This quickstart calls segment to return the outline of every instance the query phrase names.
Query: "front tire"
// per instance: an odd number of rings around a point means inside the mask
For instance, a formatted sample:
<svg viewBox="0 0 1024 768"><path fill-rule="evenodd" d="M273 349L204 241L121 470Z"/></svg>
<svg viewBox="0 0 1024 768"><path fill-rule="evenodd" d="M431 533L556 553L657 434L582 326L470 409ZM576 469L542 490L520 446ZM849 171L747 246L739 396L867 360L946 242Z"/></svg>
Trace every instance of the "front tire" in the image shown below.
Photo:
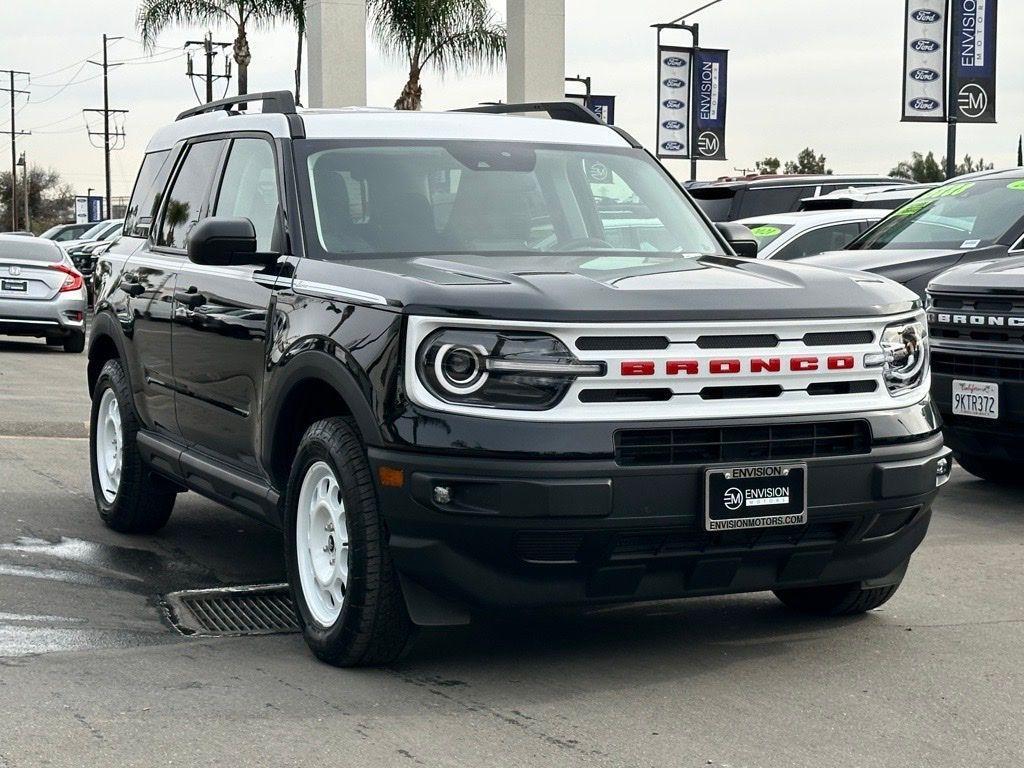
<svg viewBox="0 0 1024 768"><path fill-rule="evenodd" d="M119 360L110 360L104 366L97 380L93 394L90 428L90 452L92 480L95 500L100 517L107 526L122 533L152 533L163 527L169 519L177 494L166 481L152 475L144 464L137 446L137 434L140 427L126 373Z"/></svg>
<svg viewBox="0 0 1024 768"><path fill-rule="evenodd" d="M314 423L305 433L295 458L287 489L284 533L287 569L298 620L309 648L319 659L335 666L385 665L401 656L414 631L389 553L365 451L352 426L345 419L333 418Z"/></svg>
<svg viewBox="0 0 1024 768"><path fill-rule="evenodd" d="M901 582L890 585L876 587L864 588L858 583L780 590L774 590L775 596L788 607L799 612L822 616L844 616L860 614L878 608L890 599L897 591Z"/></svg>
<svg viewBox="0 0 1024 768"><path fill-rule="evenodd" d="M1014 485L1019 486L1024 484L1024 478L1019 468L1011 463L975 454L956 453L955 458L962 468L976 477L991 482L1004 485Z"/></svg>

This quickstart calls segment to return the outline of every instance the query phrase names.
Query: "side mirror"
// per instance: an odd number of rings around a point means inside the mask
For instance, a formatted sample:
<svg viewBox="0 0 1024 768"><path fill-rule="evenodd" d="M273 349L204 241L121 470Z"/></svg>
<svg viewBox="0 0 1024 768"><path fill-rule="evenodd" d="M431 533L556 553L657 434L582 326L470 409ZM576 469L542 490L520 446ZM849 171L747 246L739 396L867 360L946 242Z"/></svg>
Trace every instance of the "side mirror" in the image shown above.
<svg viewBox="0 0 1024 768"><path fill-rule="evenodd" d="M245 218L209 217L196 224L189 234L187 252L189 260L197 264L218 266L253 265L266 263L268 256L257 253L257 245L255 229L251 221Z"/></svg>
<svg viewBox="0 0 1024 768"><path fill-rule="evenodd" d="M756 259L759 247L757 239L746 226L732 222L722 222L715 225L719 232L739 257Z"/></svg>

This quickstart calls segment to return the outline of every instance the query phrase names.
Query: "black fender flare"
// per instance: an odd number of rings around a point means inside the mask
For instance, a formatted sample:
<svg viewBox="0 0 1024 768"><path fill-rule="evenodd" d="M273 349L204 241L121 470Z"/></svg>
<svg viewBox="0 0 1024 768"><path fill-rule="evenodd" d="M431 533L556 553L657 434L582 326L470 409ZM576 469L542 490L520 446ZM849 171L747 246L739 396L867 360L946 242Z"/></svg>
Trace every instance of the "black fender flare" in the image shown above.
<svg viewBox="0 0 1024 768"><path fill-rule="evenodd" d="M124 333L121 326L110 312L100 311L92 318L87 357L89 364L89 389L91 394L94 381L92 366L94 360L97 356L98 342L104 338L109 338L117 350L118 356L125 364L124 366L132 391L136 391L132 379L131 366L128 362Z"/></svg>
<svg viewBox="0 0 1024 768"><path fill-rule="evenodd" d="M349 408L365 445L382 445L381 430L365 391L358 383L359 376L338 356L328 351L333 345L329 344L314 347L290 356L276 365L276 372L272 373L269 388L264 392L261 431L261 459L264 467L271 467L275 433L284 405L294 388L304 382L313 379L322 381L333 388Z"/></svg>

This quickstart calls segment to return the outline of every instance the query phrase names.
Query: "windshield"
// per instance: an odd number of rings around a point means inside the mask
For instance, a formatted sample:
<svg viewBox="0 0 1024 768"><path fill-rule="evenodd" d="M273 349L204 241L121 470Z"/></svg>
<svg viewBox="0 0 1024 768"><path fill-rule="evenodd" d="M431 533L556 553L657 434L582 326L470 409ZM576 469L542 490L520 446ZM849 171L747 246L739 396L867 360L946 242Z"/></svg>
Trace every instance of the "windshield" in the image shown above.
<svg viewBox="0 0 1024 768"><path fill-rule="evenodd" d="M723 250L707 225L661 168L639 151L508 143L459 141L365 146L340 146L325 142L308 142L309 154L305 158L315 230L314 237L327 256L351 254L537 254L563 252L723 254Z"/></svg>
<svg viewBox="0 0 1024 768"><path fill-rule="evenodd" d="M928 191L896 210L851 245L851 249L956 249L985 247L999 242L1024 216L1024 181L1009 181L1005 179L950 183Z"/></svg>
<svg viewBox="0 0 1024 768"><path fill-rule="evenodd" d="M794 226L790 224L784 224L761 221L755 222L745 223L757 240L759 251L764 250L768 245L776 240L785 232Z"/></svg>
<svg viewBox="0 0 1024 768"><path fill-rule="evenodd" d="M97 239L112 224L108 221L101 221L85 231L80 237L80 239L85 240Z"/></svg>

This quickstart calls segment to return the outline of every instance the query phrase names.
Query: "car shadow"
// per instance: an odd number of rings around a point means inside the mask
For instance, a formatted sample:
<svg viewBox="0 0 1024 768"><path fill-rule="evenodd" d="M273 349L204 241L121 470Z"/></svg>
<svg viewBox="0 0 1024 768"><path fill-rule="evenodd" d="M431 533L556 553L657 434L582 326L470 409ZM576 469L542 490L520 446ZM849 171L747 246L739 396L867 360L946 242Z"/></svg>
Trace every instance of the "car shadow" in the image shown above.
<svg viewBox="0 0 1024 768"><path fill-rule="evenodd" d="M44 354L63 354L63 349L59 346L48 346L42 339L29 338L16 340L4 337L0 339L0 353L7 352L14 352Z"/></svg>

